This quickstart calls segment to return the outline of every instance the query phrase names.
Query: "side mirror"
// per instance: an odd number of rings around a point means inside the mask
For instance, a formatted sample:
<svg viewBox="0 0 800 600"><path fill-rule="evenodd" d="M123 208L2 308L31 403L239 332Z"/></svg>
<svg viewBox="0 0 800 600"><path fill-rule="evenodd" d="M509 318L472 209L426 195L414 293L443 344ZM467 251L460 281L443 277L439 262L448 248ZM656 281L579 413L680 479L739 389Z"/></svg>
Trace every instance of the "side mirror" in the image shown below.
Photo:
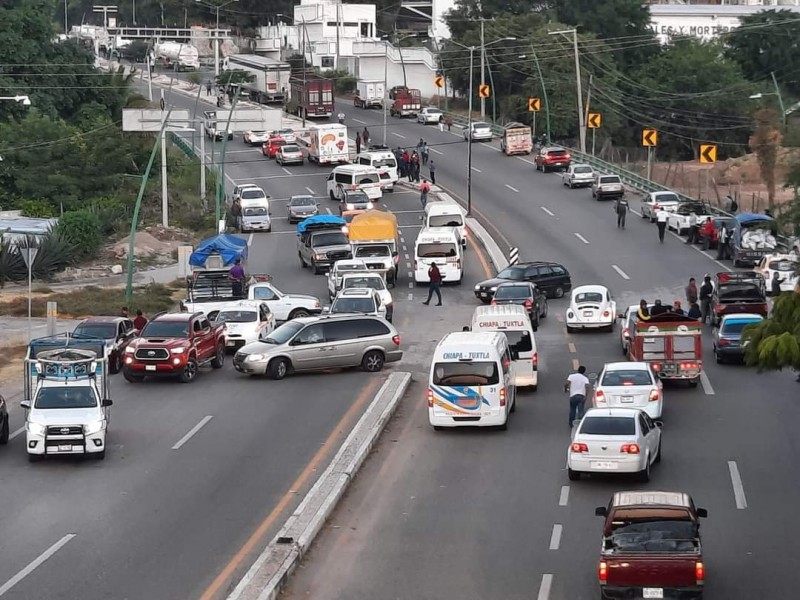
<svg viewBox="0 0 800 600"><path fill-rule="evenodd" d="M624 314L620 313L617 314L617 319L624 319Z"/></svg>
<svg viewBox="0 0 800 600"><path fill-rule="evenodd" d="M20 402L20 406L25 409L29 409L31 408L31 404L29 400L23 400Z"/></svg>
<svg viewBox="0 0 800 600"><path fill-rule="evenodd" d="M395 257L399 256L399 252L397 251L393 251L392 254L393 257Z"/></svg>
<svg viewBox="0 0 800 600"><path fill-rule="evenodd" d="M588 372L587 377L590 381L596 381L598 377L598 374L596 373L589 373Z"/></svg>
<svg viewBox="0 0 800 600"><path fill-rule="evenodd" d="M330 312L330 307L326 306L324 307L322 307L322 313L325 314L329 314Z"/></svg>
<svg viewBox="0 0 800 600"><path fill-rule="evenodd" d="M703 508L696 508L696 513L699 518L706 518L708 517L708 513L707 509Z"/></svg>
<svg viewBox="0 0 800 600"><path fill-rule="evenodd" d="M113 401L110 399L104 399L102 402L102 406L105 407L107 407L113 405Z"/></svg>
<svg viewBox="0 0 800 600"><path fill-rule="evenodd" d="M519 360L519 352L514 350L512 350L511 353L511 359L514 360Z"/></svg>
<svg viewBox="0 0 800 600"><path fill-rule="evenodd" d="M663 421L656 421L654 422L656 426L656 427L661 428L663 427Z"/></svg>
<svg viewBox="0 0 800 600"><path fill-rule="evenodd" d="M607 515L607 508L603 506L599 507L595 507L595 516L602 517L606 517Z"/></svg>

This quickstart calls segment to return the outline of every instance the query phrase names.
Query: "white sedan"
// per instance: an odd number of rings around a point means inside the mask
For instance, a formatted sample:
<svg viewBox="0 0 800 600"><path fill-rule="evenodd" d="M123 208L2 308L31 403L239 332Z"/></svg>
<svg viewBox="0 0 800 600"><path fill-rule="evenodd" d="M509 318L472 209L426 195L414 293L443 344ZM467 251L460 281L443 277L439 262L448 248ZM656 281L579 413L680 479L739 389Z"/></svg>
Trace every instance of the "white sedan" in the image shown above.
<svg viewBox="0 0 800 600"><path fill-rule="evenodd" d="M606 287L599 285L585 285L572 289L570 303L566 313L566 326L568 333L578 329L605 328L610 332L617 318L616 307L616 302L612 299L609 291Z"/></svg>
<svg viewBox="0 0 800 600"><path fill-rule="evenodd" d="M212 322L225 324L224 336L226 348L235 350L247 344L259 341L261 335L270 334L275 328L276 320L267 303L253 300L241 300L236 302L226 303L214 311L210 311L207 316Z"/></svg>
<svg viewBox="0 0 800 600"><path fill-rule="evenodd" d="M563 185L568 186L571 190L575 187L591 186L595 178L595 173L592 167L586 164L571 164L562 174L562 181Z"/></svg>
<svg viewBox="0 0 800 600"><path fill-rule="evenodd" d="M655 222L657 213L661 210L668 212L674 212L680 203L680 199L674 192L666 191L656 191L648 194L643 200L641 206L641 214L642 218L649 218L651 222Z"/></svg>
<svg viewBox="0 0 800 600"><path fill-rule="evenodd" d="M627 408L614 408L602 409L594 408L587 411L580 423L570 445L567 456L568 476L571 481L579 480L582 473L614 474L619 473L636 473L643 482L649 481L651 465L661 461L661 423L653 420L645 413L637 409Z"/></svg>
<svg viewBox="0 0 800 600"><path fill-rule="evenodd" d="M443 118L443 114L441 110L437 108L433 107L425 107L418 113L417 118L417 122L424 124L438 124L440 119Z"/></svg>
<svg viewBox="0 0 800 600"><path fill-rule="evenodd" d="M617 362L606 364L598 377L593 398L593 406L600 408L615 407L628 407L642 409L653 419L661 418L663 407L663 385L647 363L643 362Z"/></svg>
<svg viewBox="0 0 800 600"><path fill-rule="evenodd" d="M270 131L257 131L252 130L246 131L243 135L243 139L244 143L251 145L261 145L265 143L269 140L270 135Z"/></svg>
<svg viewBox="0 0 800 600"><path fill-rule="evenodd" d="M667 223L667 228L674 230L680 235L689 230L689 222L691 213L694 212L697 219L697 227L702 226L711 216L705 206L701 203L681 203L676 209L668 214Z"/></svg>
<svg viewBox="0 0 800 600"><path fill-rule="evenodd" d="M793 291L800 279L797 274L800 264L796 255L784 254L772 254L764 257L753 270L762 275L766 283L768 289L771 289L771 282L776 272L780 281L780 287L781 291Z"/></svg>
<svg viewBox="0 0 800 600"><path fill-rule="evenodd" d="M471 122L471 131L469 127L464 127L463 133L465 141L491 141L493 136L491 126L485 122Z"/></svg>

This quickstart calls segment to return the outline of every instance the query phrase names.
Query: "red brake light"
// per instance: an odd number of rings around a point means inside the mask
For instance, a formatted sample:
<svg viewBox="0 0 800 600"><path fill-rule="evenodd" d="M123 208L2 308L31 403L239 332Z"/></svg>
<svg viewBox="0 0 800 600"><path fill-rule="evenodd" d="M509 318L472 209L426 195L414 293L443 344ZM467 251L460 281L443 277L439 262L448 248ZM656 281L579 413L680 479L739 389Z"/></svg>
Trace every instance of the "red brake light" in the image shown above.
<svg viewBox="0 0 800 600"><path fill-rule="evenodd" d="M400 335L399 334L392 336L392 341L395 345L399 346L401 341Z"/></svg>
<svg viewBox="0 0 800 600"><path fill-rule="evenodd" d="M720 311L721 313L724 307L721 305L716 305L715 308L715 312L719 313Z"/></svg>
<svg viewBox="0 0 800 600"><path fill-rule="evenodd" d="M493 305L497 305L497 303L496 299L492 299L491 303L489 304Z"/></svg>
<svg viewBox="0 0 800 600"><path fill-rule="evenodd" d="M626 338L630 336L630 332L629 328L624 328L622 333L624 338L625 336Z"/></svg>
<svg viewBox="0 0 800 600"><path fill-rule="evenodd" d="M649 401L658 401L660 397L660 393L658 389L654 389L650 391Z"/></svg>
<svg viewBox="0 0 800 600"><path fill-rule="evenodd" d="M640 454L640 448L638 444L632 443L630 444L623 444L620 449L621 452L631 454Z"/></svg>
<svg viewBox="0 0 800 600"><path fill-rule="evenodd" d="M506 404L506 390L504 386L503 388L501 388L499 393L500 399L500 406L505 408Z"/></svg>
<svg viewBox="0 0 800 600"><path fill-rule="evenodd" d="M530 309L532 306L532 302L529 300L525 300L524 303L525 308L526 308Z"/></svg>
<svg viewBox="0 0 800 600"><path fill-rule="evenodd" d="M722 338L718 341L718 346L727 346L731 344L730 340Z"/></svg>
<svg viewBox="0 0 800 600"><path fill-rule="evenodd" d="M353 184L351 186L351 190L355 190L357 189L357 185Z"/></svg>
<svg viewBox="0 0 800 600"><path fill-rule="evenodd" d="M696 369L699 367L698 363L694 362L683 362L685 363L680 363L680 369L683 370L687 370Z"/></svg>
<svg viewBox="0 0 800 600"><path fill-rule="evenodd" d="M659 205L654 203L653 208L655 210L659 210L660 208L660 206Z"/></svg>
<svg viewBox="0 0 800 600"><path fill-rule="evenodd" d="M703 582L705 577L705 570L704 563L698 561L695 565L695 574L698 585Z"/></svg>
<svg viewBox="0 0 800 600"><path fill-rule="evenodd" d="M660 371L661 365L658 363L652 363L652 367L653 371L657 373Z"/></svg>
<svg viewBox="0 0 800 600"><path fill-rule="evenodd" d="M603 317L607 317L610 316L610 312L607 310L606 309L603 313Z"/></svg>
<svg viewBox="0 0 800 600"><path fill-rule="evenodd" d="M433 407L434 403L432 390L429 387L427 390L427 397L428 407L431 408Z"/></svg>
<svg viewBox="0 0 800 600"><path fill-rule="evenodd" d="M599 390L595 392L595 402L598 403L606 403L606 398L605 400L604 394L602 390Z"/></svg>
<svg viewBox="0 0 800 600"><path fill-rule="evenodd" d="M534 352L532 356L532 364L534 368L538 367L538 352Z"/></svg>
<svg viewBox="0 0 800 600"><path fill-rule="evenodd" d="M586 453L588 452L588 448L587 444L575 442L571 444L571 452L576 453Z"/></svg>
<svg viewBox="0 0 800 600"><path fill-rule="evenodd" d="M600 583L606 583L608 579L608 572L607 563L604 561L600 561L598 568L598 575Z"/></svg>

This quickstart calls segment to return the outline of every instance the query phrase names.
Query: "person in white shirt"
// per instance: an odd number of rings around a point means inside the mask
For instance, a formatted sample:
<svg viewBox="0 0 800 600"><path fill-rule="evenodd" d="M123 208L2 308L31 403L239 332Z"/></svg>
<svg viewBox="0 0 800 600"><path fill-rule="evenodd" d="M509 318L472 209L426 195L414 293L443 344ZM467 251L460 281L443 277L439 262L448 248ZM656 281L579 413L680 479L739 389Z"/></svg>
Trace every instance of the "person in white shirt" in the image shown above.
<svg viewBox="0 0 800 600"><path fill-rule="evenodd" d="M656 213L656 219L658 230L658 234L660 242L663 243L667 225L668 216L668 212L662 209Z"/></svg>
<svg viewBox="0 0 800 600"><path fill-rule="evenodd" d="M578 367L577 372L569 375L565 383L565 390L569 395L569 401L570 405L569 414L569 426L572 428L574 421L582 419L584 412L584 404L591 391L591 385L590 381L585 375L586 368L582 365Z"/></svg>
<svg viewBox="0 0 800 600"><path fill-rule="evenodd" d="M696 241L698 225L698 219L696 213L692 211L689 216L688 219L689 230L687 239L686 244L691 244Z"/></svg>

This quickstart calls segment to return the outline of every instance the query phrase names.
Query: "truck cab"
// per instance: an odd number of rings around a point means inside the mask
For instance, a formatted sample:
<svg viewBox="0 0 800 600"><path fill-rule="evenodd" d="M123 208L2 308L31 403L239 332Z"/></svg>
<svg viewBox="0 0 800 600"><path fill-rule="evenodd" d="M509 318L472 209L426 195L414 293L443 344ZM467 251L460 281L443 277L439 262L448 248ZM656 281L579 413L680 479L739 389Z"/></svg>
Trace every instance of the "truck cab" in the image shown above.
<svg viewBox="0 0 800 600"><path fill-rule="evenodd" d="M754 271L745 271L741 272L720 272L715 275L714 286L711 298L712 324L718 326L724 316L743 313L748 314L756 314L766 318L769 310L766 295L766 283L763 276L759 273Z"/></svg>
<svg viewBox="0 0 800 600"><path fill-rule="evenodd" d="M306 219L297 226L298 238L297 245L299 258L303 268L310 267L315 274L319 274L339 260L352 259L352 252L347 235L342 230L347 225L344 219L330 215L322 215Z"/></svg>

